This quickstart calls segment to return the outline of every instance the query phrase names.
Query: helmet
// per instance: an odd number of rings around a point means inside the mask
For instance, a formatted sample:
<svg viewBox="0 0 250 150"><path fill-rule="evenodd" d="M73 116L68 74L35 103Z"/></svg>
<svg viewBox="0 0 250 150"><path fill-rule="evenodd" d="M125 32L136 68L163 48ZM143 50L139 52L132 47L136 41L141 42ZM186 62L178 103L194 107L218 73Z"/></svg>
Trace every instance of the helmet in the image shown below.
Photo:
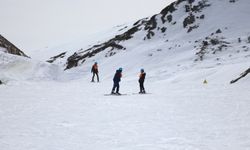
<svg viewBox="0 0 250 150"><path fill-rule="evenodd" d="M121 71L124 69L120 68L117 70Z"/></svg>
<svg viewBox="0 0 250 150"><path fill-rule="evenodd" d="M141 72L144 72L144 69L141 69Z"/></svg>
<svg viewBox="0 0 250 150"><path fill-rule="evenodd" d="M97 64L97 62L93 63L96 64Z"/></svg>

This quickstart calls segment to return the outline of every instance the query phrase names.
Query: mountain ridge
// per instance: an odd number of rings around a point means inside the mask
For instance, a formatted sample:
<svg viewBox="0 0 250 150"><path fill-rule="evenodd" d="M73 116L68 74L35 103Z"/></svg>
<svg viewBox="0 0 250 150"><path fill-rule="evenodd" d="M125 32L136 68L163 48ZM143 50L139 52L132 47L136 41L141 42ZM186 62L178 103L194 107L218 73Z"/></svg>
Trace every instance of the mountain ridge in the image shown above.
<svg viewBox="0 0 250 150"><path fill-rule="evenodd" d="M21 56L28 57L23 51L18 48L13 44L1 35L0 36L0 47L2 47L4 52L15 55Z"/></svg>
<svg viewBox="0 0 250 150"><path fill-rule="evenodd" d="M56 56L50 58L47 62L54 63L60 62L64 66L65 70L71 69L82 65L88 61L94 61L91 59L100 60L113 56L121 52L127 52L135 49L141 45L148 45L149 42L156 41L153 49L161 51L164 49L179 51L178 49L189 49L193 54L193 61L202 61L205 59L214 57L218 63L226 57L231 57L237 53L243 52L247 54L243 57L249 57L249 42L250 34L243 35L245 28L237 35L233 35L235 39L232 39L232 35L236 30L231 27L232 25L227 22L231 22L238 24L233 20L229 20L234 17L226 15L229 11L232 14L240 16L242 12L238 13L237 9L244 9L244 1L226 0L219 1L211 0L177 0L166 7L158 13L149 18L140 19L132 25L132 27L124 26L119 30L126 30L124 33L118 34L102 43L97 44L85 49L76 50L73 54L67 55L67 50ZM250 22L244 22L245 26L250 25ZM221 9L226 6L229 10ZM215 24L208 24L210 20ZM156 44L163 45L163 47L160 47ZM219 19L225 19L225 22L224 22ZM223 55L224 58L218 58ZM216 15L212 14L217 11ZM99 58L101 54L103 58ZM241 50L234 50L238 48ZM223 13L217 13L221 11Z"/></svg>

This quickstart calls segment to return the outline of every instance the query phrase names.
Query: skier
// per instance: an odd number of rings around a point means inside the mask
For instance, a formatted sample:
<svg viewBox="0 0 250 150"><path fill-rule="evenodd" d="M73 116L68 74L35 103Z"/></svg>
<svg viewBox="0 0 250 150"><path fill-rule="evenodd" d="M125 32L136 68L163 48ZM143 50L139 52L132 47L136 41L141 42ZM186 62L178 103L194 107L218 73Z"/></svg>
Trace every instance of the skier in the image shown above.
<svg viewBox="0 0 250 150"><path fill-rule="evenodd" d="M140 91L139 93L141 94L145 94L146 93L145 90L144 85L144 81L146 76L146 72L145 74L144 69L141 69L141 72L139 76L139 79Z"/></svg>
<svg viewBox="0 0 250 150"><path fill-rule="evenodd" d="M119 86L120 88L119 83L120 82L122 75L122 68L119 68L118 71L117 69L113 79L113 84L114 82L113 87L111 93L112 94L122 95L119 93ZM116 89L116 93L115 91Z"/></svg>
<svg viewBox="0 0 250 150"><path fill-rule="evenodd" d="M97 82L99 82L98 68L97 62L96 61L92 67L91 72L92 74L93 72L92 81L90 82L94 82L94 78L96 74L97 78Z"/></svg>

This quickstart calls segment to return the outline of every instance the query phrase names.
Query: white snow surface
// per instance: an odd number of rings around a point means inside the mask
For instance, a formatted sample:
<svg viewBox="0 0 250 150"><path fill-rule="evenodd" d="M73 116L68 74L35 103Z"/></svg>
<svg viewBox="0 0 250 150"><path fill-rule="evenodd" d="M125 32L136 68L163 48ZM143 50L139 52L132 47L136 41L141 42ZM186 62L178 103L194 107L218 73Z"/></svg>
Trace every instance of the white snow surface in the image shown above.
<svg viewBox="0 0 250 150"><path fill-rule="evenodd" d="M217 68L199 68L191 70L182 74L177 74L164 80L160 77L153 77L149 74L145 84L147 91L153 94L141 95L132 95L139 91L136 76L128 77L124 70L124 78L122 79L120 92L129 94L124 96L104 96L104 94L110 92L112 85L112 79L108 77L102 78L100 83L90 83L90 75L78 79L67 81L29 81L13 85L6 85L0 86L0 129L0 147L4 150L79 150L119 149L124 150L130 149L135 150L159 150L164 149L177 150L221 150L247 150L250 146L250 104L249 99L250 95L249 88L250 81L249 78L242 79L239 83L233 85L229 85L228 81L235 72L244 68L248 64L235 64L233 65L218 66ZM209 84L203 84L203 78L207 78Z"/></svg>
<svg viewBox="0 0 250 150"><path fill-rule="evenodd" d="M7 51L6 48L0 47L0 52L6 52Z"/></svg>
<svg viewBox="0 0 250 150"><path fill-rule="evenodd" d="M18 82L29 81L51 80L55 80L59 77L62 72L62 68L58 66L53 64L49 64L41 61L38 61L23 57L15 55L12 55L4 52L0 52L0 80L4 81L4 82L9 84L7 85L16 84L18 80Z"/></svg>
<svg viewBox="0 0 250 150"><path fill-rule="evenodd" d="M143 43L140 33L129 42L125 43L127 50L122 51L111 57L105 58L105 52L101 52L78 67L65 71L59 62L51 64L40 61L7 54L0 51L0 80L4 82L0 87L0 150L135 150L250 150L250 74L233 85L228 83L236 78L250 66L250 51L241 48L244 46L248 47L247 38L250 33L250 21L246 19L243 25L237 21L243 21L241 15L246 16L250 14L243 11L249 9L240 9L238 14L225 15L236 20L227 27L227 31L223 30L226 40L230 42L230 49L214 55L210 54L202 61L195 61L194 39L206 37L219 28L224 29L224 25L220 28L217 24L224 24L222 19L212 15L219 13L219 8L223 10L225 0L213 0L215 7L205 9L213 18L206 15L208 19L200 24L199 32L195 30L188 35L178 31L179 27L174 26L168 36L169 42L165 42L166 38L158 37ZM118 96L103 96L111 92L113 75L118 67L123 67L123 74L120 92L128 95ZM145 84L146 91L150 94L141 95L137 94L139 90L138 75L141 68L144 68L147 74ZM98 61L101 81L97 83L90 83L91 77L90 69L94 61ZM250 3L246 0L239 0L234 4L228 3L228 11L238 8L248 7ZM65 46L65 49L79 47L80 43ZM44 55L48 56L51 52L44 50ZM212 26L206 26L212 22L219 23ZM110 30L107 35L103 34L104 39L110 36ZM236 41L239 37L243 40L240 44ZM38 59L41 53L37 53L34 58ZM83 43L83 47L88 47L88 43ZM203 80L207 80L208 84L203 84ZM178 17L183 14L174 14ZM175 46L181 43L181 47ZM234 51L239 48L239 52ZM44 56L40 56L43 61Z"/></svg>

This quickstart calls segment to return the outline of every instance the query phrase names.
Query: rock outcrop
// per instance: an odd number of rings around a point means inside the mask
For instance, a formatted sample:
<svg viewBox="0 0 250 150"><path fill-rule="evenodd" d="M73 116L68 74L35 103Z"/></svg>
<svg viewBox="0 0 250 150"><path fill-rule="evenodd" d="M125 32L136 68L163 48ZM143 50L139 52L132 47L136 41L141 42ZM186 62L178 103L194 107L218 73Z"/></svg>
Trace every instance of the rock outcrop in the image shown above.
<svg viewBox="0 0 250 150"><path fill-rule="evenodd" d="M27 55L13 44L1 35L0 36L0 47L6 50L4 52L11 54L16 55L27 57L28 57Z"/></svg>

